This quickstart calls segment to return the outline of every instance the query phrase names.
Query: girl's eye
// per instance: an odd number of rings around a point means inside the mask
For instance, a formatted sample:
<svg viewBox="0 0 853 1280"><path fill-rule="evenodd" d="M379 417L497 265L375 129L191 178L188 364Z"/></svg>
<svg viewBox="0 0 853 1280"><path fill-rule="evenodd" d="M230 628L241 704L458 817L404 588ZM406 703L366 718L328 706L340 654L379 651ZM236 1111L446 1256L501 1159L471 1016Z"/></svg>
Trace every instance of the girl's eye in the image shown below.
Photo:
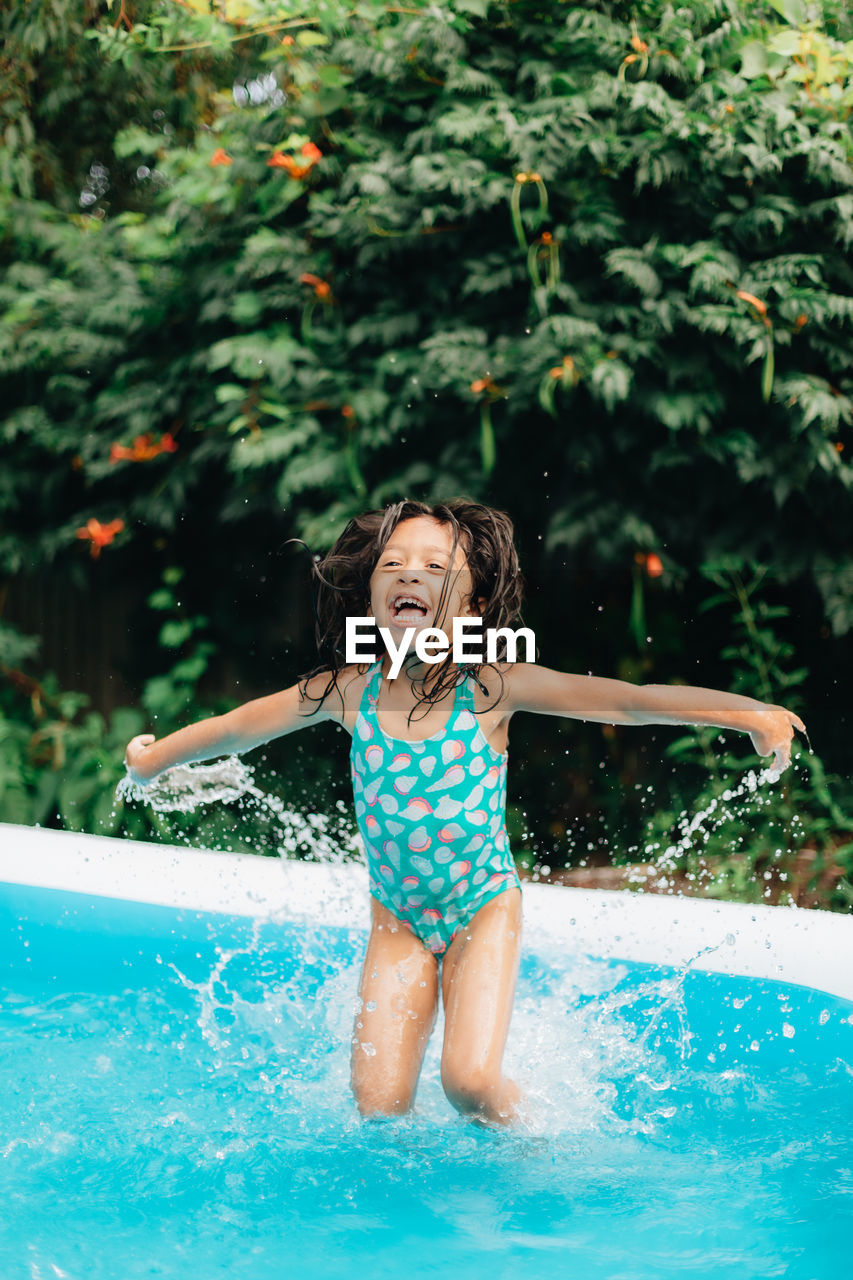
<svg viewBox="0 0 853 1280"><path fill-rule="evenodd" d="M434 562L430 562L426 567L430 569L436 569L443 572L447 570L444 565ZM402 562L395 560L387 560L382 563L380 567L384 568L395 567Z"/></svg>

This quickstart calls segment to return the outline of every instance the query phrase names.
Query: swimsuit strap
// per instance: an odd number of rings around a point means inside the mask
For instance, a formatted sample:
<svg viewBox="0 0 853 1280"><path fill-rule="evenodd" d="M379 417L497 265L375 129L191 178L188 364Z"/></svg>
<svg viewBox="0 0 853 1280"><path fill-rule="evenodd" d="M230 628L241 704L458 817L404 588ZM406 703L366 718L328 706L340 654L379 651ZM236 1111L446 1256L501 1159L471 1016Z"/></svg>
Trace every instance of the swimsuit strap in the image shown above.
<svg viewBox="0 0 853 1280"><path fill-rule="evenodd" d="M365 684L364 694L370 702L371 709L375 710L376 703L378 698L379 688L381 677L381 671L382 661L378 660L373 666L369 672Z"/></svg>
<svg viewBox="0 0 853 1280"><path fill-rule="evenodd" d="M475 714L474 694L471 680L466 670L461 680L454 687L454 699L449 716L441 733L446 734L452 730L459 712L465 708ZM360 709L361 713L366 716L372 715L378 724L377 705L382 677L382 661L378 660L367 674ZM412 740L415 741L429 741L430 739ZM438 735L429 735L432 739Z"/></svg>
<svg viewBox="0 0 853 1280"><path fill-rule="evenodd" d="M476 715L474 700L474 681L473 676L469 669L463 668L463 674L461 682L457 686L457 699L459 704Z"/></svg>

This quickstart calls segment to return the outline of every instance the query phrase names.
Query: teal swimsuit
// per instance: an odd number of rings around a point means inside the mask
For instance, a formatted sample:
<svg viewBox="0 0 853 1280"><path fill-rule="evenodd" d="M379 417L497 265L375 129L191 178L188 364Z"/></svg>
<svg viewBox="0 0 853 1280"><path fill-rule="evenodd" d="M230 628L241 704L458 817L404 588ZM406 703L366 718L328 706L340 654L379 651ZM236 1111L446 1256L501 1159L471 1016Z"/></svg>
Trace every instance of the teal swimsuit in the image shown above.
<svg viewBox="0 0 853 1280"><path fill-rule="evenodd" d="M382 674L380 661L369 670L353 734L350 755L356 817L367 855L371 894L412 930L434 954L443 955L453 938L486 902L508 889L520 885L505 824L507 755L496 752L485 738L474 710L473 689L467 677L456 687L453 708L445 728L426 739L413 741L390 738L379 725L376 708Z"/></svg>

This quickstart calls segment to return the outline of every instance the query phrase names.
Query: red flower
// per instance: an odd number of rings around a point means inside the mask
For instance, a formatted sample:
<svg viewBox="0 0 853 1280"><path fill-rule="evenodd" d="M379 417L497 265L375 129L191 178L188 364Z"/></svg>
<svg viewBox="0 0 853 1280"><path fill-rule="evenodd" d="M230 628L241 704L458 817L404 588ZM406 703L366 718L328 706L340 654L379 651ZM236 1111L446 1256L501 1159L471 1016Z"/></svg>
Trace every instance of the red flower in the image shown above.
<svg viewBox="0 0 853 1280"><path fill-rule="evenodd" d="M645 567L647 573L650 578L656 578L662 576L663 572L663 565L659 556L655 553L650 553L636 552L634 558L636 564L641 567Z"/></svg>
<svg viewBox="0 0 853 1280"><path fill-rule="evenodd" d="M767 314L767 305L763 301L747 291L741 290L736 290L736 296L754 308L767 328L771 327Z"/></svg>
<svg viewBox="0 0 853 1280"><path fill-rule="evenodd" d="M579 375L576 373L574 359L570 356L564 356L562 360L561 366L552 367L549 371L550 377L556 380L562 378L567 371L572 377L573 382L577 383Z"/></svg>
<svg viewBox="0 0 853 1280"><path fill-rule="evenodd" d="M229 166L233 164L233 160L222 147L218 147L214 152L209 163L211 167L222 166Z"/></svg>
<svg viewBox="0 0 853 1280"><path fill-rule="evenodd" d="M317 276L310 273L303 273L300 277L300 283L307 284L313 286L316 297L322 300L326 300L330 298L331 292L331 285Z"/></svg>
<svg viewBox="0 0 853 1280"><path fill-rule="evenodd" d="M77 538L90 540L90 551L92 558L99 558L101 549L111 543L119 532L125 528L125 522L118 518L105 525L93 518L87 521L86 525L76 531Z"/></svg>
<svg viewBox="0 0 853 1280"><path fill-rule="evenodd" d="M268 162L268 167L284 168L294 179L299 180L306 176L322 157L322 152L311 142L302 145L300 153L308 163L300 164L293 156L283 153L280 149L276 149Z"/></svg>
<svg viewBox="0 0 853 1280"><path fill-rule="evenodd" d="M112 443L110 451L110 461L114 463L121 460L125 460L137 462L150 460L162 453L166 452L173 453L179 448L171 433L163 433L159 441L155 443L152 434L146 433L135 438L131 448L117 443Z"/></svg>

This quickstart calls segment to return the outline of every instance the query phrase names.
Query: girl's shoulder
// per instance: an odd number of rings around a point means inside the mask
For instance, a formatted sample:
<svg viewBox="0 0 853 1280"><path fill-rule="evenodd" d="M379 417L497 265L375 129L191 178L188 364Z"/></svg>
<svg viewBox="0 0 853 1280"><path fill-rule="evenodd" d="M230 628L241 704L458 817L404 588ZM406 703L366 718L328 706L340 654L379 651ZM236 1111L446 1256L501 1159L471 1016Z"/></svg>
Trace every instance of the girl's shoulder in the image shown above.
<svg viewBox="0 0 853 1280"><path fill-rule="evenodd" d="M515 663L499 662L481 668L478 678L485 691L477 689L475 693L475 705L499 708L502 716L509 717L522 705L531 686L535 685L544 669L537 664L520 662Z"/></svg>
<svg viewBox="0 0 853 1280"><path fill-rule="evenodd" d="M490 709L500 712L500 716L511 714L512 698L516 667L520 664L501 662L481 666L477 674L477 679L474 683L474 703L478 711Z"/></svg>
<svg viewBox="0 0 853 1280"><path fill-rule="evenodd" d="M352 733L371 666L362 665L347 665L336 671L326 669L307 677L302 685L302 701L308 705L314 704L323 711L323 716L340 724Z"/></svg>

